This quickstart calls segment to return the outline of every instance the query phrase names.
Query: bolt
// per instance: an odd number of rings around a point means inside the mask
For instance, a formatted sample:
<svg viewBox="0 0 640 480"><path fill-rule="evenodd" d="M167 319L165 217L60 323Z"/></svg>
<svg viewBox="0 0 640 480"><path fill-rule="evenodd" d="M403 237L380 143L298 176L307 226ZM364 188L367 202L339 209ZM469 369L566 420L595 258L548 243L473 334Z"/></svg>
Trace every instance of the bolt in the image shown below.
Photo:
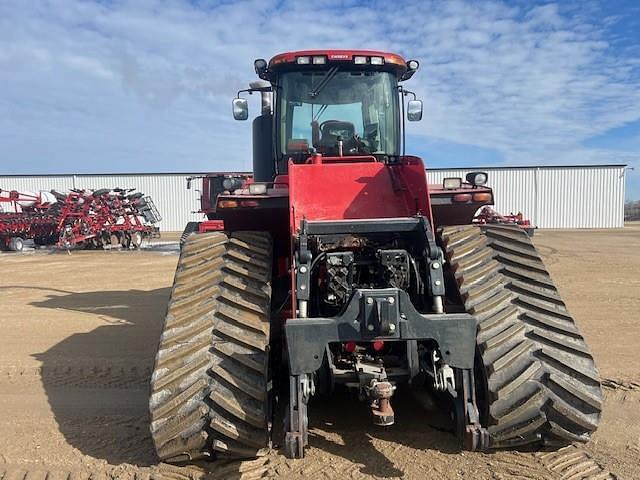
<svg viewBox="0 0 640 480"><path fill-rule="evenodd" d="M307 288L305 284L301 284L300 286L300 290L304 290L303 291L307 289L305 288Z"/></svg>
<svg viewBox="0 0 640 480"><path fill-rule="evenodd" d="M432 263L432 267L433 269L437 269L440 268L440 263L436 261Z"/></svg>
<svg viewBox="0 0 640 480"><path fill-rule="evenodd" d="M393 297L388 297L388 299L387 299L389 304L394 304L395 302L395 298Z"/></svg>
<svg viewBox="0 0 640 480"><path fill-rule="evenodd" d="M375 327L374 326L373 324L368 324L367 328L369 331L373 331Z"/></svg>
<svg viewBox="0 0 640 480"><path fill-rule="evenodd" d="M301 273L306 273L307 271L307 267L303 265L304 266L301 266L299 270L300 270Z"/></svg>
<svg viewBox="0 0 640 480"><path fill-rule="evenodd" d="M371 305L372 304L374 303L374 299L372 297L368 297L367 300L367 304Z"/></svg>
<svg viewBox="0 0 640 480"><path fill-rule="evenodd" d="M395 331L396 327L395 324L391 324L389 325L389 329L391 332Z"/></svg>
<svg viewBox="0 0 640 480"><path fill-rule="evenodd" d="M441 281L439 280L437 280L434 282L436 286L440 286L441 285Z"/></svg>

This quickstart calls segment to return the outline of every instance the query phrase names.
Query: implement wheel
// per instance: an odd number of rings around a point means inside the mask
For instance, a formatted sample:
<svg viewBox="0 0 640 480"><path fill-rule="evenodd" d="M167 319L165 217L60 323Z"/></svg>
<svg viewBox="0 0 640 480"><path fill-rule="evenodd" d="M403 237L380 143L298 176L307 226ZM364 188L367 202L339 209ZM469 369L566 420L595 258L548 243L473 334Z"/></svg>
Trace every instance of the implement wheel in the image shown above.
<svg viewBox="0 0 640 480"><path fill-rule="evenodd" d="M24 248L24 240L20 237L13 237L9 242L9 248L11 251L18 252L22 252Z"/></svg>
<svg viewBox="0 0 640 480"><path fill-rule="evenodd" d="M170 462L222 456L241 458L255 457L267 452L270 445L268 381L272 255L271 238L265 233L241 232L229 234L216 232L192 236L187 239L181 252L151 381L150 413L152 437L159 459Z"/></svg>
<svg viewBox="0 0 640 480"><path fill-rule="evenodd" d="M446 256L457 282L461 298L468 312L478 319L476 371L479 407L483 426L488 428L491 446L496 448L529 445L563 446L575 441L586 442L597 427L602 409L602 394L598 371L584 340L527 233L517 226L486 225L481 227L471 226L447 227L440 232Z"/></svg>
<svg viewBox="0 0 640 480"><path fill-rule="evenodd" d="M131 234L131 245L132 245L134 249L138 249L141 247L143 240L143 236L141 232L137 231L136 231Z"/></svg>

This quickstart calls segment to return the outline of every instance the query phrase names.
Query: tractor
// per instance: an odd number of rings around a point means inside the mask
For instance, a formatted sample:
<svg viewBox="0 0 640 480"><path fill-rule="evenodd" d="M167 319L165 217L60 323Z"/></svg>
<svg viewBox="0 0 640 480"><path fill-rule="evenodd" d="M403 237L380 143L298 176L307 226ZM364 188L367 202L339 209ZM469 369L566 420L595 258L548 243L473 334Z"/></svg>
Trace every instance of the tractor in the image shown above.
<svg viewBox="0 0 640 480"><path fill-rule="evenodd" d="M253 121L253 172L249 174L211 174L202 178L201 203L208 220L187 226L151 378L150 429L159 459L170 462L223 458L251 458L265 454L277 445L288 458L302 458L309 443L309 416L315 396L328 403L337 388L354 392L353 408L366 408L379 429L395 424L394 394L401 385L431 393L447 409L462 450L556 447L588 440L597 427L603 405L599 374L584 340L528 235L517 225L472 224L476 211L494 203L486 172L472 172L464 178L446 178L441 185L429 185L421 158L405 154L405 121L421 121L423 104L405 85L419 69L419 63L391 53L363 50L315 50L285 53L253 62L258 79L231 101L235 120L248 120L248 95L260 94L260 112Z"/></svg>

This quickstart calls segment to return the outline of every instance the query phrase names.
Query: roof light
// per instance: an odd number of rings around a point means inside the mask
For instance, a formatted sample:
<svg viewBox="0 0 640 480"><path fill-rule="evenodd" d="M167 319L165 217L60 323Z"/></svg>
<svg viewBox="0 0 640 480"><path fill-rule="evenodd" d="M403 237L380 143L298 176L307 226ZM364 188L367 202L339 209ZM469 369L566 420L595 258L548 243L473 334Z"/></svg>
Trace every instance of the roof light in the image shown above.
<svg viewBox="0 0 640 480"><path fill-rule="evenodd" d="M354 56L353 60L354 62L354 64L360 65L368 63L367 62L367 57L363 56Z"/></svg>
<svg viewBox="0 0 640 480"><path fill-rule="evenodd" d="M475 186L485 185L488 180L488 174L485 172L478 171L474 172L469 172L466 176L466 180L470 183Z"/></svg>
<svg viewBox="0 0 640 480"><path fill-rule="evenodd" d="M418 70L419 66L419 62L416 60L409 60L407 63L407 68L410 70L414 70L412 71Z"/></svg>
<svg viewBox="0 0 640 480"><path fill-rule="evenodd" d="M254 183L249 185L249 193L252 195L262 195L267 193L267 185L263 183Z"/></svg>
<svg viewBox="0 0 640 480"><path fill-rule="evenodd" d="M313 64L316 65L322 65L326 63L326 57L324 56L313 56L312 61Z"/></svg>
<svg viewBox="0 0 640 480"><path fill-rule="evenodd" d="M383 65L384 63L384 59L383 57L373 56L370 59L371 65Z"/></svg>
<svg viewBox="0 0 640 480"><path fill-rule="evenodd" d="M300 56L302 57L297 57L296 62L297 60L297 64L302 65L306 65L310 64L311 58L308 56Z"/></svg>
<svg viewBox="0 0 640 480"><path fill-rule="evenodd" d="M444 178L443 181L443 188L448 190L451 189L456 189L461 188L462 184L462 179L458 177L450 177L448 178Z"/></svg>
<svg viewBox="0 0 640 480"><path fill-rule="evenodd" d="M232 191L243 187L243 181L241 178L237 177L226 177L222 182L222 187L226 190Z"/></svg>
<svg viewBox="0 0 640 480"><path fill-rule="evenodd" d="M260 75L264 73L267 69L268 65L265 59L256 59L254 62L254 68L257 75Z"/></svg>

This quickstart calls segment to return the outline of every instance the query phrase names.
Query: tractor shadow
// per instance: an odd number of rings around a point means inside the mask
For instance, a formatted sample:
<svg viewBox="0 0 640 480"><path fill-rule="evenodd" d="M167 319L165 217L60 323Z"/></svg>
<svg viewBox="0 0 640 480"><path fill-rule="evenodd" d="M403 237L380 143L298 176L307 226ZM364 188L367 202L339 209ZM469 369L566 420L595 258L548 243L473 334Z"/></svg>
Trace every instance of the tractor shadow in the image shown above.
<svg viewBox="0 0 640 480"><path fill-rule="evenodd" d="M74 333L44 352L33 356L42 363L41 379L51 409L61 432L69 444L85 455L104 460L112 465L127 463L140 466L154 465L158 462L149 432L147 408L149 379L153 366L155 352L171 288L148 290L101 291L77 293L51 289L45 300L31 302L34 307L83 313L91 317L92 325L97 317L107 324L82 333Z"/></svg>
<svg viewBox="0 0 640 480"><path fill-rule="evenodd" d="M158 464L148 427L148 385L162 323L171 288L148 290L101 291L76 293L58 289L47 289L47 299L31 303L38 308L84 313L109 323L83 333L74 333L44 352L33 356L42 363L42 383L60 431L68 443L84 455L104 460L111 465L126 463L142 467ZM435 450L447 453L458 453L459 449L448 419L437 407L426 409L423 402L418 402L408 389L400 389L394 398L393 406L396 413L396 425L382 429L372 424L367 407L346 392L338 390L329 401L319 398L310 405L310 446L359 465L362 473L382 477L398 477L405 473L393 461L392 448L403 447L418 450ZM380 444L395 444L391 449Z"/></svg>
<svg viewBox="0 0 640 480"><path fill-rule="evenodd" d="M389 427L380 427L373 424L367 406L352 395L345 391L337 390L328 402L321 399L312 402L309 407L309 420L310 426L309 445L353 463L361 465L359 473L379 478L402 477L406 474L393 460L394 452L401 448L423 451L431 450L451 454L460 454L460 449L457 440L453 433L453 425L447 414L433 404L426 394L417 395L408 388L399 388L392 400L396 423Z"/></svg>

